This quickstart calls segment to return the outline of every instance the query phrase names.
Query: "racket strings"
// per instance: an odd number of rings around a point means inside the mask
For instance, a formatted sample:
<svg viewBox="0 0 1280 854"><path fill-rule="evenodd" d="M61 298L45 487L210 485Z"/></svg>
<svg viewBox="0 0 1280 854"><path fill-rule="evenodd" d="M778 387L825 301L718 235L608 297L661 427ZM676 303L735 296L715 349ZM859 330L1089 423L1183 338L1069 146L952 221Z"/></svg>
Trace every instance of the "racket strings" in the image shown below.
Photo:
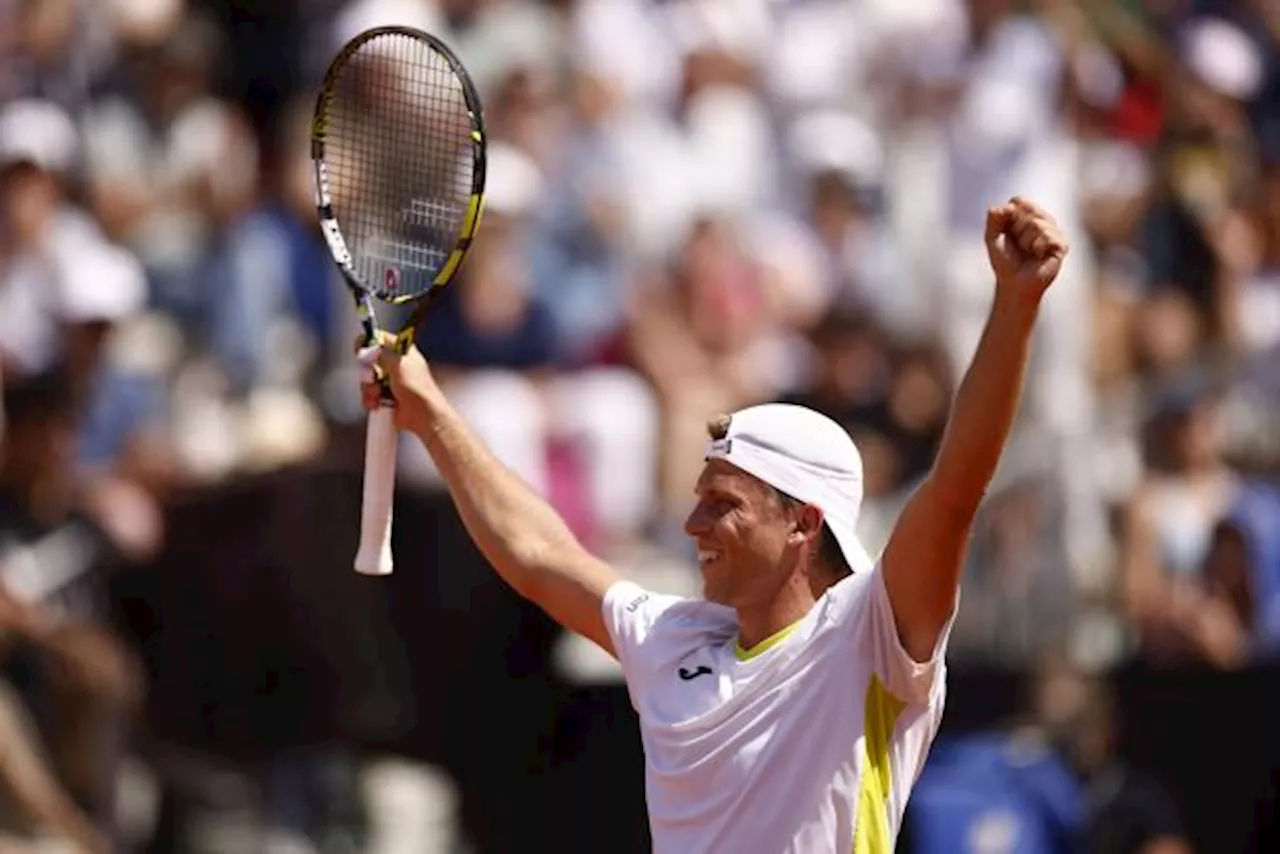
<svg viewBox="0 0 1280 854"><path fill-rule="evenodd" d="M349 245L358 277L372 289L390 298L417 296L429 289L456 245L470 199L475 156L471 135L474 126L462 85L448 60L426 43L409 35L396 33L374 38L361 47L338 75L329 107L325 161L334 212Z"/></svg>

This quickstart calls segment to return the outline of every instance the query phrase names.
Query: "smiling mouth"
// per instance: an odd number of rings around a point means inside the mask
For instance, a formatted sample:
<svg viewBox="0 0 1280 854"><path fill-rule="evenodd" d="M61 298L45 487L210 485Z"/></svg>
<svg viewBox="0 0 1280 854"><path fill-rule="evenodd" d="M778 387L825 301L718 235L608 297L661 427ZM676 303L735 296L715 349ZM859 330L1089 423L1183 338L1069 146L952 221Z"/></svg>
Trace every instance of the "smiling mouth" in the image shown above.
<svg viewBox="0 0 1280 854"><path fill-rule="evenodd" d="M721 559L722 554L719 550L707 549L698 549L698 561L701 566L706 566L715 562Z"/></svg>

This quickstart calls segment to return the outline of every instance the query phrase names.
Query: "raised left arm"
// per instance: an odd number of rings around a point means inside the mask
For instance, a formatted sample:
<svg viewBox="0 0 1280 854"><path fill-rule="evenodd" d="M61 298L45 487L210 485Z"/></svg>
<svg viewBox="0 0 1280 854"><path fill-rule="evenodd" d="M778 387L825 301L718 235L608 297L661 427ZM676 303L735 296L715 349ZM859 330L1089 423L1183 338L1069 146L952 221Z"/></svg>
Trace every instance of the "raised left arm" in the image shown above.
<svg viewBox="0 0 1280 854"><path fill-rule="evenodd" d="M1031 339L1042 295L1058 274L1067 251L1066 242L1052 217L1031 203L1017 197L1008 204L989 211L985 239L997 283L993 305L976 352L957 393L940 449L931 471L906 504L890 538L882 560L884 579L902 646L917 662L931 658L940 634L954 610L958 585L974 518L994 474L1020 403Z"/></svg>

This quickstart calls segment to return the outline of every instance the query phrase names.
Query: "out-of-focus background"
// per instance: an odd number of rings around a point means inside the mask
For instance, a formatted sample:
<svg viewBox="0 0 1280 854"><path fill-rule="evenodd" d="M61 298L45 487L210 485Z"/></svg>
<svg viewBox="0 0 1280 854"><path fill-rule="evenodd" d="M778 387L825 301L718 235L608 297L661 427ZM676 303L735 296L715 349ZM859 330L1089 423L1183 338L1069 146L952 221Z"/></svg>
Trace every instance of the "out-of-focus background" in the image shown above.
<svg viewBox="0 0 1280 854"><path fill-rule="evenodd" d="M945 728L910 804L901 851L988 854L1280 851L1274 817L1280 768L1280 479L1280 2L1252 0L0 0L0 851L177 854L404 854L647 850L639 740L617 669L506 590L469 544L427 457L410 442L401 455L394 577L365 579L352 572L363 438L350 308L315 229L306 135L314 88L336 47L367 26L399 22L431 30L455 47L481 87L491 137L488 216L473 254L421 337L453 399L497 453L551 499L592 549L657 589L697 592L697 571L681 532L708 416L757 401L800 400L841 420L860 442L868 476L860 529L870 548L881 547L904 497L930 465L952 394L980 331L993 289L981 241L984 210L1017 192L1053 211L1075 247L1044 306L1023 416L976 532L951 652L952 684Z"/></svg>

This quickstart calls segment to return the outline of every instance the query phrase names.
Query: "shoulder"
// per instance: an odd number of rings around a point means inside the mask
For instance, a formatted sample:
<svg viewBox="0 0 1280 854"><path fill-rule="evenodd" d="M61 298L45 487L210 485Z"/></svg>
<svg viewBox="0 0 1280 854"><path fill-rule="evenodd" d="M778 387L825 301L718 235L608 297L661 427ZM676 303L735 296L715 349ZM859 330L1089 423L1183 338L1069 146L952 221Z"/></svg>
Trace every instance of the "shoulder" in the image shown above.
<svg viewBox="0 0 1280 854"><path fill-rule="evenodd" d="M877 560L869 571L854 573L842 579L828 588L819 601L822 609L822 619L826 621L851 616L869 602L876 585L883 587L881 561Z"/></svg>
<svg viewBox="0 0 1280 854"><path fill-rule="evenodd" d="M628 579L619 579L610 585L603 598L603 606L606 612L620 619L641 621L651 624L662 623L665 627L718 626L736 622L733 611L698 598L657 592Z"/></svg>
<svg viewBox="0 0 1280 854"><path fill-rule="evenodd" d="M831 633L846 652L852 668L856 662L869 668L881 681L890 694L909 705L933 704L940 695L946 677L945 656L958 605L940 632L931 654L926 659L918 661L907 652L902 643L883 578L883 564L878 559L871 570L851 575L829 588L821 600L822 622L816 631Z"/></svg>
<svg viewBox="0 0 1280 854"><path fill-rule="evenodd" d="M620 662L626 671L645 662L664 659L670 651L729 639L736 633L736 616L732 610L699 599L656 592L629 580L618 580L609 587L602 600L602 614Z"/></svg>

